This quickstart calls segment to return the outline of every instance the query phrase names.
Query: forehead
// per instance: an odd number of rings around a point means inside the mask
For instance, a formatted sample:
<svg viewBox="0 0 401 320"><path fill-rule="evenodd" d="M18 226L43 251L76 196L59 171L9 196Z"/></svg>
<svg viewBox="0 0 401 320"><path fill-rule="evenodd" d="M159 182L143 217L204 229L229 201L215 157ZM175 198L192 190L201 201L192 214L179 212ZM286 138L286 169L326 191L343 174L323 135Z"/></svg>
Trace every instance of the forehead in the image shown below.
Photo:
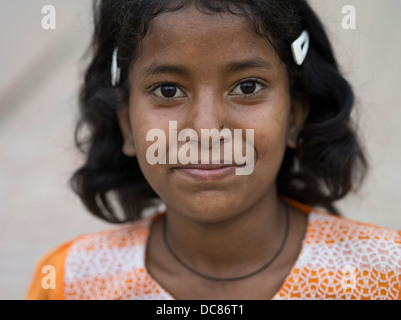
<svg viewBox="0 0 401 320"><path fill-rule="evenodd" d="M148 34L151 36L157 34L158 37L176 33L192 35L195 33L200 36L212 37L211 32L221 31L222 34L225 31L233 32L233 37L235 32L248 32L250 37L255 38L256 34L253 32L252 27L248 20L242 16L229 13L219 12L210 12L206 13L202 12L192 4L188 6L178 10L161 14L151 21Z"/></svg>
<svg viewBox="0 0 401 320"><path fill-rule="evenodd" d="M194 6L189 6L176 11L159 14L150 24L146 35L141 44L140 54L137 58L134 66L140 67L146 64L153 64L163 60L163 62L187 62L215 64L228 60L237 60L258 56L267 60L271 63L280 64L280 60L269 42L254 31L254 27L246 17L227 13L203 13Z"/></svg>

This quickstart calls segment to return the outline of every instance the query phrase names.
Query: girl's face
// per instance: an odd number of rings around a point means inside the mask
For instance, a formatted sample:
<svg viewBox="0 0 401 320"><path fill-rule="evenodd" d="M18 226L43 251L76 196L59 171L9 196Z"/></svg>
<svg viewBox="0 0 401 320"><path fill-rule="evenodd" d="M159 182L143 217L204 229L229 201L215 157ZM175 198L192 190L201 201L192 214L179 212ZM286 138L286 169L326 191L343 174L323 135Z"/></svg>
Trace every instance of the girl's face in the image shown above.
<svg viewBox="0 0 401 320"><path fill-rule="evenodd" d="M173 211L199 221L208 222L221 221L250 208L262 199L277 199L275 181L287 146L293 146L305 112L299 102L291 102L286 67L266 40L256 35L245 19L227 13L206 15L191 6L175 12L162 14L152 21L147 35L143 40L140 54L130 70L130 96L129 107L119 111L119 120L125 140L123 151L128 156L136 156L142 171L151 186L167 205L167 212ZM146 140L147 133L152 129L161 129L166 135L166 151L169 152L169 121L177 121L178 132L186 128L195 129L200 140L202 129L219 129L223 125L230 130L243 129L242 144L245 151L246 129L254 129L254 169L251 175L228 174L216 179L204 180L192 176L185 170L177 168L181 164L149 164L146 155L147 149L156 142ZM178 141L178 148L186 143Z"/></svg>

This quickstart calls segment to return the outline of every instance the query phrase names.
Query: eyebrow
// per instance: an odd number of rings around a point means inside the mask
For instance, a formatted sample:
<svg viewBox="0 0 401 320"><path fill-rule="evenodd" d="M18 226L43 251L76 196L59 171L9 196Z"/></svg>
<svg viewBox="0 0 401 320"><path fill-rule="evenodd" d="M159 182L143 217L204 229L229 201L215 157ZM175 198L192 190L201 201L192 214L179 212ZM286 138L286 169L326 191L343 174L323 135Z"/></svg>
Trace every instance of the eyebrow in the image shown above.
<svg viewBox="0 0 401 320"><path fill-rule="evenodd" d="M234 62L230 62L230 63L226 65L225 70L227 73L232 72L236 72L248 69L260 69L269 70L273 68L272 64L260 58L255 58L249 60Z"/></svg>
<svg viewBox="0 0 401 320"><path fill-rule="evenodd" d="M259 69L270 70L274 67L272 64L260 58L254 58L249 60L237 61L231 62L225 65L223 69L226 73L232 73L242 71L248 69ZM188 70L185 66L181 65L170 65L166 64L161 65L154 63L145 69L144 74L146 76L151 76L165 73L180 74L189 74Z"/></svg>
<svg viewBox="0 0 401 320"><path fill-rule="evenodd" d="M187 68L183 66L179 65L159 65L155 63L154 63L145 69L144 76L149 76L166 73L184 74L187 73Z"/></svg>

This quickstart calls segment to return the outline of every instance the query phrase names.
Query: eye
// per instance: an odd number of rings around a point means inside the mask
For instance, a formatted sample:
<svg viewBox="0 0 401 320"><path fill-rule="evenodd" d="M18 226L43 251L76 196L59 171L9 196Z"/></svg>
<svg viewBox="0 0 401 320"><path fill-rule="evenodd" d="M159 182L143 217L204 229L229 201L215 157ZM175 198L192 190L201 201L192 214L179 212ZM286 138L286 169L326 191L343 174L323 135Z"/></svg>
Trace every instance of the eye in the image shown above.
<svg viewBox="0 0 401 320"><path fill-rule="evenodd" d="M251 95L257 93L265 88L262 84L255 80L248 80L239 84L231 93L231 94L238 95Z"/></svg>
<svg viewBox="0 0 401 320"><path fill-rule="evenodd" d="M157 97L167 99L184 97L185 95L182 90L175 85L170 83L166 83L161 85L157 85L152 91Z"/></svg>

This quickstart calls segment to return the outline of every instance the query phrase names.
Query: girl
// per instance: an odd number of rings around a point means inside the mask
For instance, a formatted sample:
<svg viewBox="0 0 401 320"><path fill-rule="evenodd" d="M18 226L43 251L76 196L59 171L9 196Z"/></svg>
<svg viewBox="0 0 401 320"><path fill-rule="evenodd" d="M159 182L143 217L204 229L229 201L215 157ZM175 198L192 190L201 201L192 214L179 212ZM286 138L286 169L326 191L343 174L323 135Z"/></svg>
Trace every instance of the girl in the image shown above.
<svg viewBox="0 0 401 320"><path fill-rule="evenodd" d="M90 212L111 222L126 222L121 226L107 231L76 238L46 255L40 263L28 295L32 299L401 299L401 235L394 231L340 218L334 202L348 194L364 177L367 165L350 118L353 102L353 92L346 80L341 76L329 42L321 23L307 3L302 0L219 1L195 0L164 1L160 0L103 0L95 2L95 31L92 45L93 55L81 92L82 119L77 126L77 144L87 155L86 164L72 176L72 186ZM150 156L166 160L187 142L187 138L175 141L175 133L188 128L199 137L205 129L218 129L227 132L253 130L252 142L243 133L235 143L243 154L247 147L252 146L253 171L244 176L235 173L244 163L185 161L184 151L176 162L150 160ZM56 269L55 289L44 287L42 269L47 264ZM156 215L145 216L146 209L164 206ZM85 124L91 134L85 139L78 134ZM157 139L149 135L155 128L165 134ZM169 130L171 121L177 124L174 135ZM152 149L156 140L166 148ZM195 140L196 149L209 149Z"/></svg>

